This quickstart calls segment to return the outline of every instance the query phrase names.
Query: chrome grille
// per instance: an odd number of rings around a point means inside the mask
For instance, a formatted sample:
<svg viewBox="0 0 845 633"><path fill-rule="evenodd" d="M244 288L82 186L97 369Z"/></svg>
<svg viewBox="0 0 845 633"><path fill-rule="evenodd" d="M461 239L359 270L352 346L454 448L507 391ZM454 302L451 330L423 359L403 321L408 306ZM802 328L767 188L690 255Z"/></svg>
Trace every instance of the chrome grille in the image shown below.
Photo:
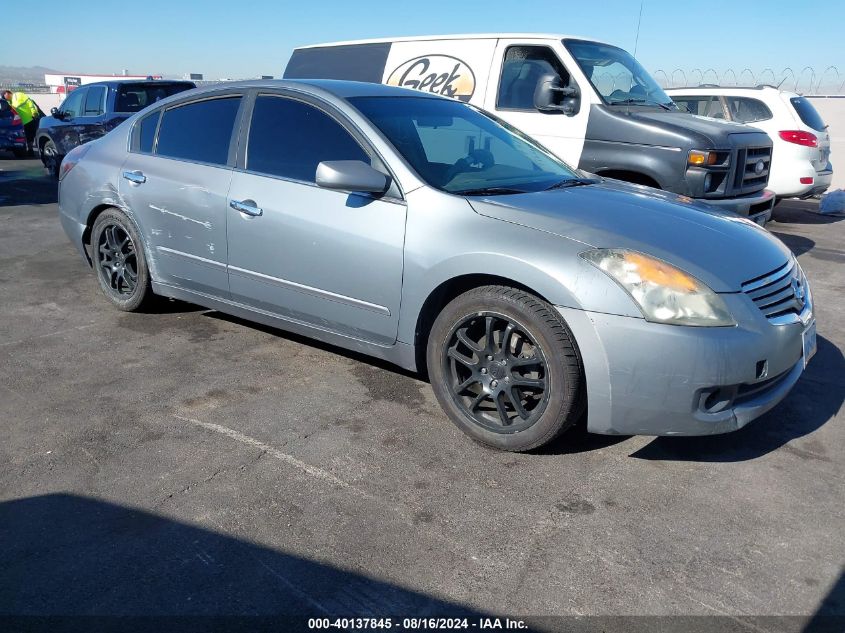
<svg viewBox="0 0 845 633"><path fill-rule="evenodd" d="M809 293L805 277L793 258L784 265L766 274L747 281L742 284L742 291L750 297L766 318L773 322L782 323L790 322L803 312L809 301Z"/></svg>
<svg viewBox="0 0 845 633"><path fill-rule="evenodd" d="M768 181L772 151L772 147L748 147L738 149L735 171L734 191L741 194L756 191L765 187ZM757 172L758 164L762 165L762 169Z"/></svg>

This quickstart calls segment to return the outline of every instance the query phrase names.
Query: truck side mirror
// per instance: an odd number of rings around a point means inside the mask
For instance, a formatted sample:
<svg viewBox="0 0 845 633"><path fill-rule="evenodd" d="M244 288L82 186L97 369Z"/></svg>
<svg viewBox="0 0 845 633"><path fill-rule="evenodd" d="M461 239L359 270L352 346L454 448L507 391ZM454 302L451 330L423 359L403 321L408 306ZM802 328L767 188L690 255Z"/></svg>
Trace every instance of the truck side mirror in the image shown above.
<svg viewBox="0 0 845 633"><path fill-rule="evenodd" d="M539 79L534 92L534 104L536 109L542 112L560 112L568 116L576 115L580 108L580 92L576 86L562 86L559 76L552 74L546 74Z"/></svg>

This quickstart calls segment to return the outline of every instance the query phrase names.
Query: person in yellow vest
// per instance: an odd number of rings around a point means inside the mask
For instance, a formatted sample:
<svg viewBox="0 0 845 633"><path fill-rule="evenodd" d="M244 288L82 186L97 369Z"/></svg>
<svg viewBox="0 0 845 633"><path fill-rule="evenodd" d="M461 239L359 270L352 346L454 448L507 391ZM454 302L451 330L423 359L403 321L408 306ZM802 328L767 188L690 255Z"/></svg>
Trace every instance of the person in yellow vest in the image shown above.
<svg viewBox="0 0 845 633"><path fill-rule="evenodd" d="M33 145L38 125L38 120L43 113L34 101L25 92L13 92L10 90L4 90L2 96L17 112L24 127L27 144L27 149L29 156L33 155Z"/></svg>

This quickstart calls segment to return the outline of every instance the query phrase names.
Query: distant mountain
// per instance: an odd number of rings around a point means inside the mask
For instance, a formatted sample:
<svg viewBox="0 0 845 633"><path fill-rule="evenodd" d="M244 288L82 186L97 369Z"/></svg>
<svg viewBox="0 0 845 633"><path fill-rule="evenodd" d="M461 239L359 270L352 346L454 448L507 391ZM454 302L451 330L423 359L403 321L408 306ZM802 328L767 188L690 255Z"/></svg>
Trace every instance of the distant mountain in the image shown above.
<svg viewBox="0 0 845 633"><path fill-rule="evenodd" d="M5 83L23 83L44 84L44 75L59 72L52 69L40 66L24 67L0 65L0 84Z"/></svg>

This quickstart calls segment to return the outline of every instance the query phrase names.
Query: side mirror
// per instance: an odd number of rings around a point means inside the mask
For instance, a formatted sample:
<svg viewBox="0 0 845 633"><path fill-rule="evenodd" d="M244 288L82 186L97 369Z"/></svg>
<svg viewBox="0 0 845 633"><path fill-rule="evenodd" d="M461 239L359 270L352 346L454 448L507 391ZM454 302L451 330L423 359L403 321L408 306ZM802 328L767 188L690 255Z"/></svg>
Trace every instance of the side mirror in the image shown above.
<svg viewBox="0 0 845 633"><path fill-rule="evenodd" d="M324 161L319 163L316 172L316 185L327 189L359 192L384 193L389 185L389 177L361 161L355 160L341 160L337 161Z"/></svg>
<svg viewBox="0 0 845 633"><path fill-rule="evenodd" d="M59 120L63 120L65 119L65 115L59 108L55 107L53 107L50 111L51 116Z"/></svg>
<svg viewBox="0 0 845 633"><path fill-rule="evenodd" d="M534 104L536 109L542 112L560 112L568 116L576 115L580 108L580 93L577 87L571 86L562 86L560 78L553 74L548 74L541 77L536 86L534 94Z"/></svg>

